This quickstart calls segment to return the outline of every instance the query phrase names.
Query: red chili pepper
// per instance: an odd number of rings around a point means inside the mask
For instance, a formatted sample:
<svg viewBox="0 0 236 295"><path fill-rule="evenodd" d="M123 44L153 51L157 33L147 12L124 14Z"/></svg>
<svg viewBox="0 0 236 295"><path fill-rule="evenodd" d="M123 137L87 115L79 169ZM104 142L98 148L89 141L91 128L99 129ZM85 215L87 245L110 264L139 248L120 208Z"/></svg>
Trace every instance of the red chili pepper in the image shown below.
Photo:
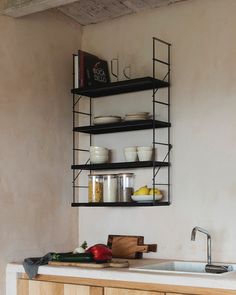
<svg viewBox="0 0 236 295"><path fill-rule="evenodd" d="M95 261L98 262L105 262L112 259L112 253L111 249L106 246L107 245L101 244L97 244L93 246L86 250L87 253L91 253L92 254Z"/></svg>

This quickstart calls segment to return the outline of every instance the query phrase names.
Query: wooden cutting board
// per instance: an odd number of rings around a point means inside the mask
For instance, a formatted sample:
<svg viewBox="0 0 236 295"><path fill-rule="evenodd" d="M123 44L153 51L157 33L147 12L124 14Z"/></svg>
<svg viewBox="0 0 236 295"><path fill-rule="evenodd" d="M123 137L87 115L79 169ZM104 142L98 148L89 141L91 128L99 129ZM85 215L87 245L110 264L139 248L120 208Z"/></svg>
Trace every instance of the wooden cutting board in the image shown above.
<svg viewBox="0 0 236 295"><path fill-rule="evenodd" d="M114 268L125 268L129 267L129 262L127 261L120 261L112 260L111 262L105 263L97 263L91 262L87 263L75 262L65 262L49 261L49 263L47 264L54 266L69 266L85 268L94 268L99 269L111 267Z"/></svg>
<svg viewBox="0 0 236 295"><path fill-rule="evenodd" d="M141 258L143 257L143 253L153 252L157 252L157 244L144 244L144 237L142 236L136 236L114 235L109 235L108 237L108 241L107 245L111 248L112 252L112 257L117 258L123 258L128 259L137 258Z"/></svg>

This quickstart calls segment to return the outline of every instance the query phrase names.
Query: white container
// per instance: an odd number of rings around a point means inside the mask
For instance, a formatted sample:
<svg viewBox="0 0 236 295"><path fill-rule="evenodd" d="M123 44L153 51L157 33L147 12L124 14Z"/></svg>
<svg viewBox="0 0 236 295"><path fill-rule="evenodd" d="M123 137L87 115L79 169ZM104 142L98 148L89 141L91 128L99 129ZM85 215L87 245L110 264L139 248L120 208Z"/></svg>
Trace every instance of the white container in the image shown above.
<svg viewBox="0 0 236 295"><path fill-rule="evenodd" d="M114 174L103 175L103 201L106 202L117 202L117 187L118 189L117 180L117 176L118 175Z"/></svg>
<svg viewBox="0 0 236 295"><path fill-rule="evenodd" d="M147 151L138 151L138 155L139 161L151 161L153 158L153 151L145 150Z"/></svg>

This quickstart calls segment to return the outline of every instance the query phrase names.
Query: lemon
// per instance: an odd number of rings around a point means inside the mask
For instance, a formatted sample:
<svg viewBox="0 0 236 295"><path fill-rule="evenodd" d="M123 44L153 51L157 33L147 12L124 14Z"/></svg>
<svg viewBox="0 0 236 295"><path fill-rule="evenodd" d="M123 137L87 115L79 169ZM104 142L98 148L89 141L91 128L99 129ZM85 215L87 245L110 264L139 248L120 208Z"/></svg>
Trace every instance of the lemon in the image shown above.
<svg viewBox="0 0 236 295"><path fill-rule="evenodd" d="M161 195L161 191L159 189L155 188L155 190L151 189L150 188L149 195L153 195L153 194L157 195Z"/></svg>
<svg viewBox="0 0 236 295"><path fill-rule="evenodd" d="M147 186L142 186L144 187L141 187L133 193L135 194L133 195L148 195L150 190Z"/></svg>

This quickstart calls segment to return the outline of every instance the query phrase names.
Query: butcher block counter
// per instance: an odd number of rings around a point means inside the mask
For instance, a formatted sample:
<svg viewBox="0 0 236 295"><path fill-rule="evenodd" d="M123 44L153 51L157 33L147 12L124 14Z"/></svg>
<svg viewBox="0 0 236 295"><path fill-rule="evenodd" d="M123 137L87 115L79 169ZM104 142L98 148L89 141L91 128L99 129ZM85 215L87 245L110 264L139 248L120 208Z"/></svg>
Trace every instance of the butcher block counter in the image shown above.
<svg viewBox="0 0 236 295"><path fill-rule="evenodd" d="M66 266L50 266L48 265L39 267L39 274L35 280L29 280L21 263L11 263L7 265L6 276L6 295L184 295L236 295L236 272L232 272L225 275L187 274L160 273L144 272L129 270L129 268L119 269L106 268L102 269L95 269ZM134 267L167 261L168 260L146 259L140 259L138 260L129 260L130 267Z"/></svg>

